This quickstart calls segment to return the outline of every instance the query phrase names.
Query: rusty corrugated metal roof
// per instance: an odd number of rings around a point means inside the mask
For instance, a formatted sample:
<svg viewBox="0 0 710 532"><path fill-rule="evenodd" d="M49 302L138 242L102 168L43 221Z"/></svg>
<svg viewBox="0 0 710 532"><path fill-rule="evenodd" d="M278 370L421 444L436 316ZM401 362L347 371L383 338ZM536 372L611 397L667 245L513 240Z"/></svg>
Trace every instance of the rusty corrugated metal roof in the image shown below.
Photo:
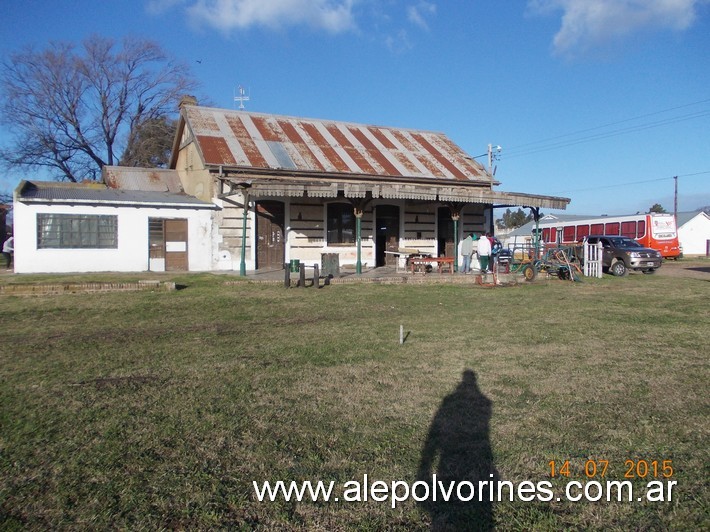
<svg viewBox="0 0 710 532"><path fill-rule="evenodd" d="M184 191L177 171L169 169L113 166L104 166L102 169L102 175L104 183L110 188L124 190L130 190L179 193Z"/></svg>
<svg viewBox="0 0 710 532"><path fill-rule="evenodd" d="M299 118L193 106L184 106L183 115L207 166L280 171L297 171L333 174L357 174L377 178L406 177L465 182L491 183L491 178L483 167L443 134L428 131L365 125L334 121Z"/></svg>

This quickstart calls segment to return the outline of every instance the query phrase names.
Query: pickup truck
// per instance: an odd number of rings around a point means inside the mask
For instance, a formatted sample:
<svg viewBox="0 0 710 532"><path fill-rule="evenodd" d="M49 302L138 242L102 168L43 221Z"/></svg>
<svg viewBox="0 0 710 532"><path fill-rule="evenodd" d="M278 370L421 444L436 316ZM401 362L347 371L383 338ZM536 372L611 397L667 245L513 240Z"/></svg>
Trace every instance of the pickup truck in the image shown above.
<svg viewBox="0 0 710 532"><path fill-rule="evenodd" d="M603 247L602 256L602 267L614 276L625 276L629 270L641 271L645 274L653 274L662 264L662 257L659 251L644 247L636 241L627 237L601 235L603 236L590 236L586 238L587 243L594 244L601 242Z"/></svg>

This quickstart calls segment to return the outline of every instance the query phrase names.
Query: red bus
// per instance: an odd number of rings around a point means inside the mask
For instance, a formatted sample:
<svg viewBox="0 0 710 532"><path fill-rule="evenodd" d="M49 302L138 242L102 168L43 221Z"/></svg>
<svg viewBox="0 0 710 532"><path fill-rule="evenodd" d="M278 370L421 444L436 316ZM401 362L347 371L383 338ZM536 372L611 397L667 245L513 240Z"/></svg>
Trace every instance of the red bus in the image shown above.
<svg viewBox="0 0 710 532"><path fill-rule="evenodd" d="M664 213L653 213L619 216L601 216L571 221L549 220L540 220L539 227L543 243L564 245L582 242L587 236L596 235L625 236L634 239L646 247L659 251L664 258L676 258L681 254L677 235L675 219L672 214Z"/></svg>

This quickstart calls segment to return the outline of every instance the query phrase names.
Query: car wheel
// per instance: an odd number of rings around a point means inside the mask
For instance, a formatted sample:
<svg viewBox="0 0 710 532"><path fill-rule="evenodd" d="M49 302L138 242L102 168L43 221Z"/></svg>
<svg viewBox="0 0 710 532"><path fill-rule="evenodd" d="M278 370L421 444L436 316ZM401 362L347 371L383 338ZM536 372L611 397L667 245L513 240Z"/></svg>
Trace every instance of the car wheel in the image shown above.
<svg viewBox="0 0 710 532"><path fill-rule="evenodd" d="M644 275L645 274L653 274L657 271L656 270L655 268L651 268L653 269L643 270Z"/></svg>
<svg viewBox="0 0 710 532"><path fill-rule="evenodd" d="M523 268L522 273L526 281L530 282L534 280L536 278L537 274L537 269L532 265L528 264Z"/></svg>
<svg viewBox="0 0 710 532"><path fill-rule="evenodd" d="M624 276L629 272L625 265L623 261L616 259L611 265L609 269L610 273L615 276L620 276L618 277Z"/></svg>

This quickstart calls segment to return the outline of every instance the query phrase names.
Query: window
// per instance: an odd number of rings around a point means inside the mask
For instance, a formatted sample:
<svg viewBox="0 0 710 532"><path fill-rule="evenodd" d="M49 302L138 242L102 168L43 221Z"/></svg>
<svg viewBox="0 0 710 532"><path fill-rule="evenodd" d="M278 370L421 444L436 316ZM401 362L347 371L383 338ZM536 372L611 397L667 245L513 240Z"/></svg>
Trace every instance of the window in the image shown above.
<svg viewBox="0 0 710 532"><path fill-rule="evenodd" d="M327 204L327 244L355 244L355 219L353 207L349 204L337 203Z"/></svg>
<svg viewBox="0 0 710 532"><path fill-rule="evenodd" d="M89 215L53 214L39 213L37 217L37 248L62 248L66 249L85 248L117 248L117 215Z"/></svg>
<svg viewBox="0 0 710 532"><path fill-rule="evenodd" d="M637 233L636 238L641 238L645 236L646 229L646 225L644 220L639 220L637 226Z"/></svg>
<svg viewBox="0 0 710 532"><path fill-rule="evenodd" d="M588 236L589 236L589 225L584 224L586 225L579 225L577 226L577 230L576 239L579 241L584 240L582 239Z"/></svg>
<svg viewBox="0 0 710 532"><path fill-rule="evenodd" d="M149 218L149 258L154 259L158 259L165 258L164 220L157 218Z"/></svg>
<svg viewBox="0 0 710 532"><path fill-rule="evenodd" d="M620 227L620 226L619 222L613 222L611 223L606 223L605 226L605 233L608 235L619 235Z"/></svg>
<svg viewBox="0 0 710 532"><path fill-rule="evenodd" d="M563 241L566 242L574 242L575 240L575 226L571 225L569 226L565 226L563 229Z"/></svg>
<svg viewBox="0 0 710 532"><path fill-rule="evenodd" d="M636 221L630 221L626 222L621 222L621 235L632 239L636 237Z"/></svg>
<svg viewBox="0 0 710 532"><path fill-rule="evenodd" d="M590 230L590 234L593 235L603 235L604 233L604 225L603 223L599 223L597 224L592 224Z"/></svg>

